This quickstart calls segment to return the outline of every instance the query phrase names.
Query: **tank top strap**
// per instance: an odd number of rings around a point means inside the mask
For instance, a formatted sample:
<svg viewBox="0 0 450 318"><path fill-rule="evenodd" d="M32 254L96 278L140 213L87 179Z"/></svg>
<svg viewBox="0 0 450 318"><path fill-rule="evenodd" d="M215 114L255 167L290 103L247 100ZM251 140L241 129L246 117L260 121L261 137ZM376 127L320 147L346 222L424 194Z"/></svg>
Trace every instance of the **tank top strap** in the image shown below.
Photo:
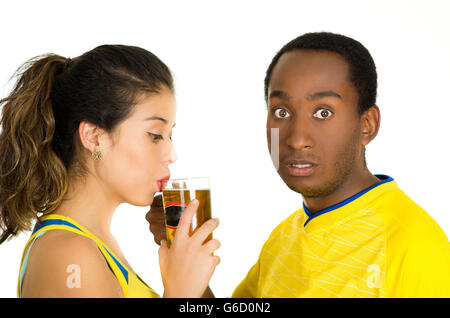
<svg viewBox="0 0 450 318"><path fill-rule="evenodd" d="M54 229L65 230L92 239L96 244L116 277L123 291L125 297L127 297L128 291L128 271L113 253L109 251L105 244L98 238L85 228L72 219L65 216L52 214L50 215L40 217L33 230L32 234L26 244L22 256L19 274L17 292L19 299L21 296L21 292L23 281L27 266L28 256L32 246L37 238L50 230L56 230Z"/></svg>

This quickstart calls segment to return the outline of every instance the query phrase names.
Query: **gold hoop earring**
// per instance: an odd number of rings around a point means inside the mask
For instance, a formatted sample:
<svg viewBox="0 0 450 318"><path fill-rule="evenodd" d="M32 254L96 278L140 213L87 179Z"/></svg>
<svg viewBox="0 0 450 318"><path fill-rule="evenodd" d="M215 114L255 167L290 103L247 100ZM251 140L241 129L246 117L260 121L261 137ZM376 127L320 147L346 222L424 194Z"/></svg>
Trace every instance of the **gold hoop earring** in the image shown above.
<svg viewBox="0 0 450 318"><path fill-rule="evenodd" d="M102 153L97 149L91 154L91 158L95 161L98 161L102 159Z"/></svg>

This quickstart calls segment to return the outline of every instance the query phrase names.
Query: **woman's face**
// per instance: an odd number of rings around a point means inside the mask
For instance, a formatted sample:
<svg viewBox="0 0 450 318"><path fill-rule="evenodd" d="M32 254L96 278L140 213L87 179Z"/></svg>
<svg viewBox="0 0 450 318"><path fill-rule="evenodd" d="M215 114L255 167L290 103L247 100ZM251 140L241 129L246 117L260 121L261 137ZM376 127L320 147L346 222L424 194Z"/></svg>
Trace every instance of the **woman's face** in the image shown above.
<svg viewBox="0 0 450 318"><path fill-rule="evenodd" d="M125 202L139 206L146 206L151 204L155 193L160 191L158 181L170 175L168 166L176 161L177 155L171 138L176 116L176 104L174 95L169 89L165 88L158 94L144 95L134 107L132 114L117 127L117 131L110 138L112 142L101 148L102 159L97 166L97 172L100 179L110 186L113 196L118 197L119 202Z"/></svg>

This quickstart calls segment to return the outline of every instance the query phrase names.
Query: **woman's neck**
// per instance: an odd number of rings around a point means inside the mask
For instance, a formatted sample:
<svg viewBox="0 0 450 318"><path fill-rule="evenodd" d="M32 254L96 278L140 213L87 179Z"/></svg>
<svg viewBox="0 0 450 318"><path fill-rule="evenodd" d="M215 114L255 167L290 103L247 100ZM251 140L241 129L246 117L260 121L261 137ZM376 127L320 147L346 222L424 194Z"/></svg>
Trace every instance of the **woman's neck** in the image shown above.
<svg viewBox="0 0 450 318"><path fill-rule="evenodd" d="M113 214L120 203L115 195L98 179L90 175L84 178L70 179L68 191L60 207L54 212L57 214L67 216L75 220L103 241L107 241L111 239L110 226Z"/></svg>

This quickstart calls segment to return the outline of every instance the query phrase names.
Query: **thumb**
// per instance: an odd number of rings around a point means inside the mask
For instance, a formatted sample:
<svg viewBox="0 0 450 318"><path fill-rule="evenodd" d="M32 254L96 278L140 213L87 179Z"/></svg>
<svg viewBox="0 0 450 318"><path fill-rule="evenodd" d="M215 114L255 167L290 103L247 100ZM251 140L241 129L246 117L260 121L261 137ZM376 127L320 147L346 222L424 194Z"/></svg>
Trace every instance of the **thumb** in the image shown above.
<svg viewBox="0 0 450 318"><path fill-rule="evenodd" d="M162 240L161 243L160 247L158 251L159 259L160 266L164 267L164 264L165 266L168 250L168 248L166 240Z"/></svg>
<svg viewBox="0 0 450 318"><path fill-rule="evenodd" d="M175 231L174 243L178 236L179 237L185 238L189 237L189 231L193 217L199 205L199 201L197 199L193 199L189 204L183 212L179 220L176 232Z"/></svg>

